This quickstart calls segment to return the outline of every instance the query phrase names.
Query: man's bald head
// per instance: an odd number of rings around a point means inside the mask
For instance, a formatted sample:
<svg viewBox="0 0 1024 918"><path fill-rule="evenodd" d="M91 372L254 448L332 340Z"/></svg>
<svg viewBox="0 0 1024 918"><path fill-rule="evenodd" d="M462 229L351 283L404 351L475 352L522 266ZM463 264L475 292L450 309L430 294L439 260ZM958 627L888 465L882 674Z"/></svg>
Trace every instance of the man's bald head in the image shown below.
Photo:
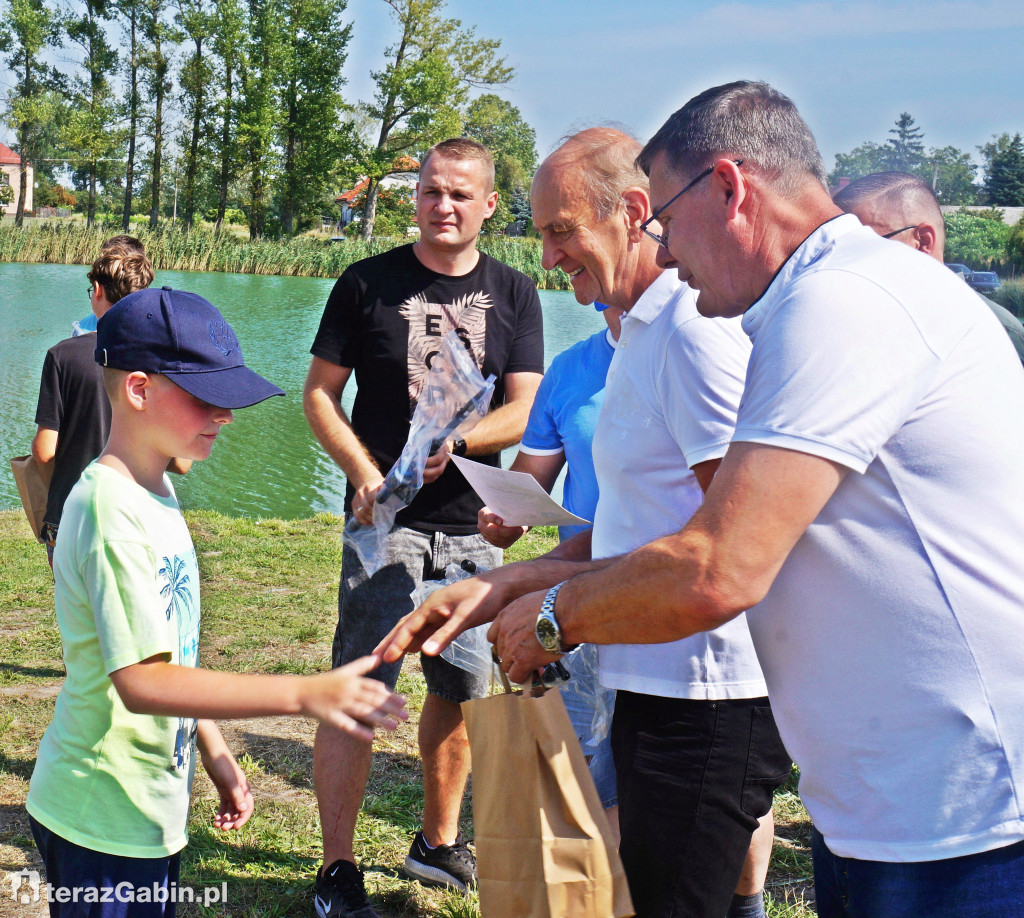
<svg viewBox="0 0 1024 918"><path fill-rule="evenodd" d="M945 236L943 219L937 198L929 185L915 176L897 172L881 172L866 176L842 188L834 195L833 200L841 209L858 217L862 223L882 235L892 234L890 238L921 250L939 260L943 261Z"/></svg>
<svg viewBox="0 0 1024 918"><path fill-rule="evenodd" d="M542 164L535 179L535 188L542 187L546 181L556 180L562 188L571 182L599 221L608 218L620 205L623 193L630 187L648 188L648 178L635 164L642 145L634 138L621 130L608 127L596 127L584 130L568 137Z"/></svg>

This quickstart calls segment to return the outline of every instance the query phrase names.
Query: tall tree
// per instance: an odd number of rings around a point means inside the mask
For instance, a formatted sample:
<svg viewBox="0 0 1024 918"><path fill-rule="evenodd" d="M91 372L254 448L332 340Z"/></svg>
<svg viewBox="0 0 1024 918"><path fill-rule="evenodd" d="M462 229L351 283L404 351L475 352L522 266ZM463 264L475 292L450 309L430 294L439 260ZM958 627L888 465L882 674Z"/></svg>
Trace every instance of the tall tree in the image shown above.
<svg viewBox="0 0 1024 918"><path fill-rule="evenodd" d="M279 118L277 75L280 63L281 47L278 10L272 0L249 0L248 40L239 71L240 83L240 97L238 119L238 143L247 173L247 207L251 239L265 235L269 190L276 164L273 146Z"/></svg>
<svg viewBox="0 0 1024 918"><path fill-rule="evenodd" d="M508 223L518 219L511 210L514 197L527 193L537 165L536 132L523 118L518 108L494 94L484 94L473 100L466 111L463 135L479 141L490 150L495 162L495 185L499 193L499 202L494 214L485 225L485 231L491 228L501 231Z"/></svg>
<svg viewBox="0 0 1024 918"><path fill-rule="evenodd" d="M978 148L985 160L985 176L983 188L987 203L997 206L1024 206L1024 143L1020 133L1015 133L1012 138L1007 132Z"/></svg>
<svg viewBox="0 0 1024 918"><path fill-rule="evenodd" d="M866 141L849 152L835 154L835 167L828 177L830 185L838 185L841 179L847 178L853 181L875 172L888 171L887 147L870 141Z"/></svg>
<svg viewBox="0 0 1024 918"><path fill-rule="evenodd" d="M127 94L122 107L122 116L127 120L127 151L124 184L124 197L122 213L122 231L127 233L130 228L135 178L136 142L140 117L140 94L139 90L140 52L139 30L140 0L115 0L112 9L123 28L127 39L127 46L122 61L122 71L127 79Z"/></svg>
<svg viewBox="0 0 1024 918"><path fill-rule="evenodd" d="M218 161L217 194L217 206L214 230L220 232L225 219L229 187L238 161L236 144L237 116L236 86L237 76L245 55L245 38L246 16L241 0L214 0L213 33L212 41L214 52L220 63L220 95L217 107L219 126L214 142L215 152Z"/></svg>
<svg viewBox="0 0 1024 918"><path fill-rule="evenodd" d="M281 211L284 232L290 235L295 231L297 218L319 206L334 178L345 145L340 127L343 108L341 71L346 59L352 28L341 21L348 0L282 0L282 49L279 75L282 112L280 138L283 149Z"/></svg>
<svg viewBox="0 0 1024 918"><path fill-rule="evenodd" d="M372 236L380 180L393 171L396 158L407 151L425 148L446 137L458 135L461 128L461 109L467 99L470 88L503 84L512 79L514 72L498 54L501 40L477 38L474 27L464 29L460 20L445 18L442 14L446 0L382 0L389 5L401 31L398 41L386 49L386 63L384 68L371 74L376 85L373 101L365 105L365 112L380 126L376 141L362 149L361 170L369 179L362 229L364 239Z"/></svg>
<svg viewBox="0 0 1024 918"><path fill-rule="evenodd" d="M186 227L192 227L196 206L197 180L203 151L207 148L206 142L209 126L209 89L214 77L208 44L214 29L214 14L209 0L177 0L176 20L191 46L179 76L184 113L188 119L184 146L185 158L184 181L182 191L182 220Z"/></svg>
<svg viewBox="0 0 1024 918"><path fill-rule="evenodd" d="M970 154L950 145L942 148L931 148L918 171L918 175L932 187L941 204L960 205L976 203L977 189L974 183L978 167L971 160Z"/></svg>
<svg viewBox="0 0 1024 918"><path fill-rule="evenodd" d="M886 150L889 170L913 174L921 165L924 159L923 131L915 125L915 119L906 112L900 114L893 128L889 129L890 136L886 142Z"/></svg>
<svg viewBox="0 0 1024 918"><path fill-rule="evenodd" d="M159 220L164 144L165 114L165 103L172 88L170 55L178 35L167 21L164 0L141 0L140 25L144 43L140 56L143 83L149 108L150 136L152 146L150 164L151 197L149 227L154 230L158 225Z"/></svg>
<svg viewBox="0 0 1024 918"><path fill-rule="evenodd" d="M110 15L106 0L84 0L77 16L72 14L65 20L68 37L82 52L81 72L72 79L69 115L65 132L67 148L76 152L87 195L86 211L88 228L95 224L97 185L102 170L105 178L112 173L111 160L121 147L122 134L116 125L116 105L109 75L115 72L118 61L117 54L108 42L105 27Z"/></svg>
<svg viewBox="0 0 1024 918"><path fill-rule="evenodd" d="M46 49L60 45L59 21L56 13L46 5L46 0L10 0L9 10L0 20L0 51L4 54L15 81L9 92L4 120L15 131L21 163L18 198L15 220L19 227L23 225L28 188L28 167L37 154L47 126L53 122L55 114L53 89L59 79L58 74L43 61Z"/></svg>

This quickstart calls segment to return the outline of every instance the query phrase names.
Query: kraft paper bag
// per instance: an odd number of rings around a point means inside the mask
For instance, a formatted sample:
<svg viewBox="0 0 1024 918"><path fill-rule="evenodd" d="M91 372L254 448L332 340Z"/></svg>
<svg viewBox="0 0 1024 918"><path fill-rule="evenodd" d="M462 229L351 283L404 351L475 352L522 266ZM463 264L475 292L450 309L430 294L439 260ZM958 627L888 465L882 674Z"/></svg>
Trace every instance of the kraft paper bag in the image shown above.
<svg viewBox="0 0 1024 918"><path fill-rule="evenodd" d="M635 915L622 865L595 787L559 692L550 690L540 697L506 693L461 704L471 744L474 820L481 913L484 918L617 918Z"/></svg>
<svg viewBox="0 0 1024 918"><path fill-rule="evenodd" d="M30 455L9 459L12 473L27 517L37 540L43 542L40 533L46 508L48 492L53 469L52 462L41 465Z"/></svg>

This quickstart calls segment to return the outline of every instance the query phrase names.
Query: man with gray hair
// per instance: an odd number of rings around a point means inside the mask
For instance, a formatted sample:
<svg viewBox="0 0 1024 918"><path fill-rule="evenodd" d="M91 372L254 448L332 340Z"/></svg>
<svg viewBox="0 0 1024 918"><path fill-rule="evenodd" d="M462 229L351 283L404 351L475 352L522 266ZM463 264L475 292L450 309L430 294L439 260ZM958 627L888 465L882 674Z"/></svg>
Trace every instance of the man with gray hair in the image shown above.
<svg viewBox="0 0 1024 918"><path fill-rule="evenodd" d="M701 506L682 529L568 581L549 605L565 642L656 643L717 628L745 609L783 740L801 769L801 795L812 818L817 910L820 918L968 918L1020 914L1024 890L1024 575L1019 556L1024 530L1024 371L976 296L944 267L883 239L832 204L814 139L790 100L764 83L741 82L709 89L677 111L646 146L639 161L650 177L653 215L661 225L659 259L699 292L697 308L705 316L740 317L753 346L733 439ZM537 651L532 627L547 593L524 594L501 611L490 630L501 657L515 678L553 657ZM429 620L420 632L432 649Z"/></svg>
<svg viewBox="0 0 1024 918"><path fill-rule="evenodd" d="M611 559L681 527L698 507L733 434L750 348L738 321L713 322L696 313L694 292L657 264L658 243L641 229L651 215L647 178L635 165L641 144L613 128L594 128L575 134L544 161L531 188L533 219L543 238L543 267L565 271L580 304L598 302L623 311L619 340L607 374L605 398L594 434L592 456L600 490L593 529L569 539L543 559L509 566L434 594L424 608L448 610L488 591L517 590L524 579L549 590L552 604L560 583L584 566L605 567ZM764 681L744 619L740 616L715 631L647 648L618 643L599 648L601 684L617 690L611 737L619 793L621 853L637 914L650 918L697 916L752 918L764 915L762 891L772 844L771 792L789 776L791 762L774 726ZM535 613L530 636L536 650L559 649L557 617ZM642 602L624 605L638 620L647 614Z"/></svg>
<svg viewBox="0 0 1024 918"><path fill-rule="evenodd" d="M833 196L834 202L845 212L854 214L864 224L882 236L903 243L944 263L945 228L938 200L929 184L914 176L898 172L880 172L865 176L837 191ZM1024 363L1024 325L1007 309L981 294L977 293L1001 323L1016 351L1019 359Z"/></svg>

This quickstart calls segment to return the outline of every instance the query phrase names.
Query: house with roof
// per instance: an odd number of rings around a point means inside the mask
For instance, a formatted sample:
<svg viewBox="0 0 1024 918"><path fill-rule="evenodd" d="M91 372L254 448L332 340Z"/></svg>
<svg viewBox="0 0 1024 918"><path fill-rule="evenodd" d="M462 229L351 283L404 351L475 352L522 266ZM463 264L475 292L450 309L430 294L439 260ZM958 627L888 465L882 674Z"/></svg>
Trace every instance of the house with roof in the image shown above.
<svg viewBox="0 0 1024 918"><path fill-rule="evenodd" d="M9 204L2 205L4 214L12 215L16 213L20 188L21 157L4 144L0 142L0 185L9 186L13 189L13 195ZM33 194L34 172L30 163L27 167L27 186L25 211L33 210Z"/></svg>
<svg viewBox="0 0 1024 918"><path fill-rule="evenodd" d="M381 188L407 188L415 198L415 187L418 180L420 164L417 160L407 155L403 155L395 160L392 165L392 172L380 181ZM369 178L363 177L350 189L339 194L334 201L341 207L341 217L337 229L342 229L358 217L355 207L356 201L369 185Z"/></svg>

